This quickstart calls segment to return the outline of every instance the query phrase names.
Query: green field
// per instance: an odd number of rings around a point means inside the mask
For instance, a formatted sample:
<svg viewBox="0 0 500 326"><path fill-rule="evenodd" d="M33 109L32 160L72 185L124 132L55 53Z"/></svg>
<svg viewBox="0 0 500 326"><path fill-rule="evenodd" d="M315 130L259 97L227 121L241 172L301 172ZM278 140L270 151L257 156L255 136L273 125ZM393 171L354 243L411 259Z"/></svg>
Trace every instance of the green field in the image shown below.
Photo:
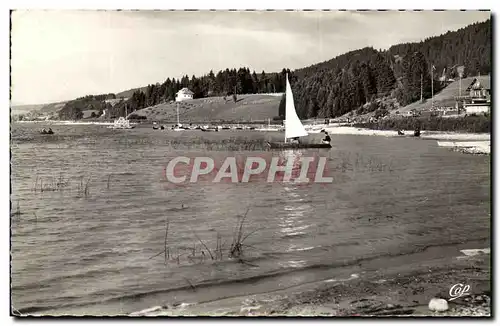
<svg viewBox="0 0 500 326"><path fill-rule="evenodd" d="M251 95L238 95L238 99L235 103L230 95L224 101L224 97L212 97L189 100L177 103L173 102L165 103L139 110L134 113L140 116L145 116L148 120L165 121L176 121L176 106L179 105L179 114L181 123L208 121L230 121L235 122L242 121L264 121L272 118L278 115L278 107L282 96L278 96L259 94Z"/></svg>

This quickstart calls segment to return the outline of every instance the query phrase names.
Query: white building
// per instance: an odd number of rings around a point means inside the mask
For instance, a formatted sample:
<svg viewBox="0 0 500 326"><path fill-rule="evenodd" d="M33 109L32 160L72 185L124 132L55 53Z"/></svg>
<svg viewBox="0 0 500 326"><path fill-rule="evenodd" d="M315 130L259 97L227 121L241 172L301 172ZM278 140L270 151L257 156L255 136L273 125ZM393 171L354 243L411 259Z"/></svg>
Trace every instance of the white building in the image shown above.
<svg viewBox="0 0 500 326"><path fill-rule="evenodd" d="M465 111L466 109L466 114L474 114L489 113L490 109L490 105L486 103L474 103L472 104L468 104L464 105Z"/></svg>
<svg viewBox="0 0 500 326"><path fill-rule="evenodd" d="M193 99L193 95L194 93L187 88L182 88L181 90L176 93L176 102L181 102L181 101Z"/></svg>
<svg viewBox="0 0 500 326"><path fill-rule="evenodd" d="M467 114L476 114L487 113L490 111L491 99L491 93L490 76L482 76L475 78L466 91L468 91L469 95L464 102L463 106Z"/></svg>

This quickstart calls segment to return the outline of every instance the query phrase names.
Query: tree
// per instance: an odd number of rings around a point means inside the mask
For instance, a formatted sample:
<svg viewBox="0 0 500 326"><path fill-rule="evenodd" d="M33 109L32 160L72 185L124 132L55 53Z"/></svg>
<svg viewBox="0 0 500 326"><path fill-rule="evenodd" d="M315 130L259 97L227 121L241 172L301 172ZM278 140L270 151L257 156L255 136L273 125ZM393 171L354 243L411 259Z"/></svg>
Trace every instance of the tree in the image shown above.
<svg viewBox="0 0 500 326"><path fill-rule="evenodd" d="M252 93L254 93L255 94L259 92L259 81L257 75L255 71L253 71L252 76Z"/></svg>
<svg viewBox="0 0 500 326"><path fill-rule="evenodd" d="M390 112L384 107L382 108L380 108L376 110L374 114L374 118L378 119L379 118L384 116L388 114Z"/></svg>
<svg viewBox="0 0 500 326"><path fill-rule="evenodd" d="M285 119L286 105L286 96L284 93L281 97L281 98L278 110L278 116L282 118L283 119Z"/></svg>
<svg viewBox="0 0 500 326"><path fill-rule="evenodd" d="M421 52L417 51L404 58L403 66L402 87L402 92L400 92L400 98L397 100L404 105L411 103L420 99L421 93L421 85L423 89L423 97L428 99L431 95L431 81L430 70L433 67L427 63L424 56ZM435 87L437 88L437 83L435 83Z"/></svg>
<svg viewBox="0 0 500 326"><path fill-rule="evenodd" d="M83 113L81 109L77 107L74 106L69 102L65 104L65 105L58 113L59 119L62 120L79 120L83 118Z"/></svg>
<svg viewBox="0 0 500 326"><path fill-rule="evenodd" d="M324 117L333 117L334 108L335 102L335 92L332 90L331 90L328 95L327 101L326 104L326 108L325 112Z"/></svg>
<svg viewBox="0 0 500 326"><path fill-rule="evenodd" d="M375 69L373 74L375 79L375 83L377 92L380 96L387 95L394 87L396 81L394 73L386 59L380 53L375 55L374 65Z"/></svg>

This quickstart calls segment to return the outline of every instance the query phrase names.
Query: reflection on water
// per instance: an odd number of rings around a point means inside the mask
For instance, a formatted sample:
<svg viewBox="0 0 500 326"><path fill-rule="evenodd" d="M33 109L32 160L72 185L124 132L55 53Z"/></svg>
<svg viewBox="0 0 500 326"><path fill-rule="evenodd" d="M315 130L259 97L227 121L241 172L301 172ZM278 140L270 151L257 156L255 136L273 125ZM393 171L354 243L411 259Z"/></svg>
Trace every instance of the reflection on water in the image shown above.
<svg viewBox="0 0 500 326"><path fill-rule="evenodd" d="M298 246L292 244L289 248L290 253L291 252L296 251L306 251L316 248L312 246L308 247L304 247Z"/></svg>
<svg viewBox="0 0 500 326"><path fill-rule="evenodd" d="M303 267L307 265L307 261L305 260L287 260L289 261L280 262L279 265L280 266L284 268L299 268Z"/></svg>
<svg viewBox="0 0 500 326"><path fill-rule="evenodd" d="M296 247L293 240L295 237L307 234L307 230L310 226L310 221L305 220L306 217L311 214L312 208L310 204L305 202L305 198L298 191L297 187L292 185L288 186L284 184L283 188L282 195L285 200L284 210L284 214L279 224L281 233L283 238L289 238L290 240L288 247L285 251L289 252L293 251ZM300 167L301 169L300 158L304 155L302 151L293 151L289 150L284 154L287 161L289 160L293 161L293 168L296 173L297 177L300 173ZM300 267L305 266L306 262L305 260L290 260L280 266L287 267Z"/></svg>

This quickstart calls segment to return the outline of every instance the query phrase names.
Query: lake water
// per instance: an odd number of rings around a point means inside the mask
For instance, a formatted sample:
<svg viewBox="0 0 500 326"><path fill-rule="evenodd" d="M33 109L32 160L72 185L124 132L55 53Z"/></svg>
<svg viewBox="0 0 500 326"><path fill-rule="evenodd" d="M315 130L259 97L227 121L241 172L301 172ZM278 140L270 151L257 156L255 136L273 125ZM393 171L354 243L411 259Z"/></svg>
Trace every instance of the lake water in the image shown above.
<svg viewBox="0 0 500 326"><path fill-rule="evenodd" d="M177 302L205 302L226 297L276 290L332 277L337 269L377 257L405 255L427 246L490 238L490 157L467 155L438 147L436 141L423 139L336 135L332 137L332 150L305 150L301 154L328 157L327 167L334 180L331 184L302 185L256 182L241 184L204 182L172 187L164 178L164 168L174 156L208 156L221 159L230 155L251 156L262 151L265 140L281 140L283 134L248 131L222 131L217 133L157 131L141 127L131 130L112 130L96 125L52 126L56 135L44 136L37 134L42 124L13 124L11 134L11 210L20 212L11 217L11 247L12 303L14 308L25 313L65 313L114 314L129 313L153 306ZM248 210L242 232L249 235L244 242L242 261L226 257L239 219ZM165 228L167 218L169 258L165 261ZM223 258L211 259L218 242L222 248ZM278 152L268 152L264 155L278 155ZM240 146L246 140L252 145Z"/></svg>

